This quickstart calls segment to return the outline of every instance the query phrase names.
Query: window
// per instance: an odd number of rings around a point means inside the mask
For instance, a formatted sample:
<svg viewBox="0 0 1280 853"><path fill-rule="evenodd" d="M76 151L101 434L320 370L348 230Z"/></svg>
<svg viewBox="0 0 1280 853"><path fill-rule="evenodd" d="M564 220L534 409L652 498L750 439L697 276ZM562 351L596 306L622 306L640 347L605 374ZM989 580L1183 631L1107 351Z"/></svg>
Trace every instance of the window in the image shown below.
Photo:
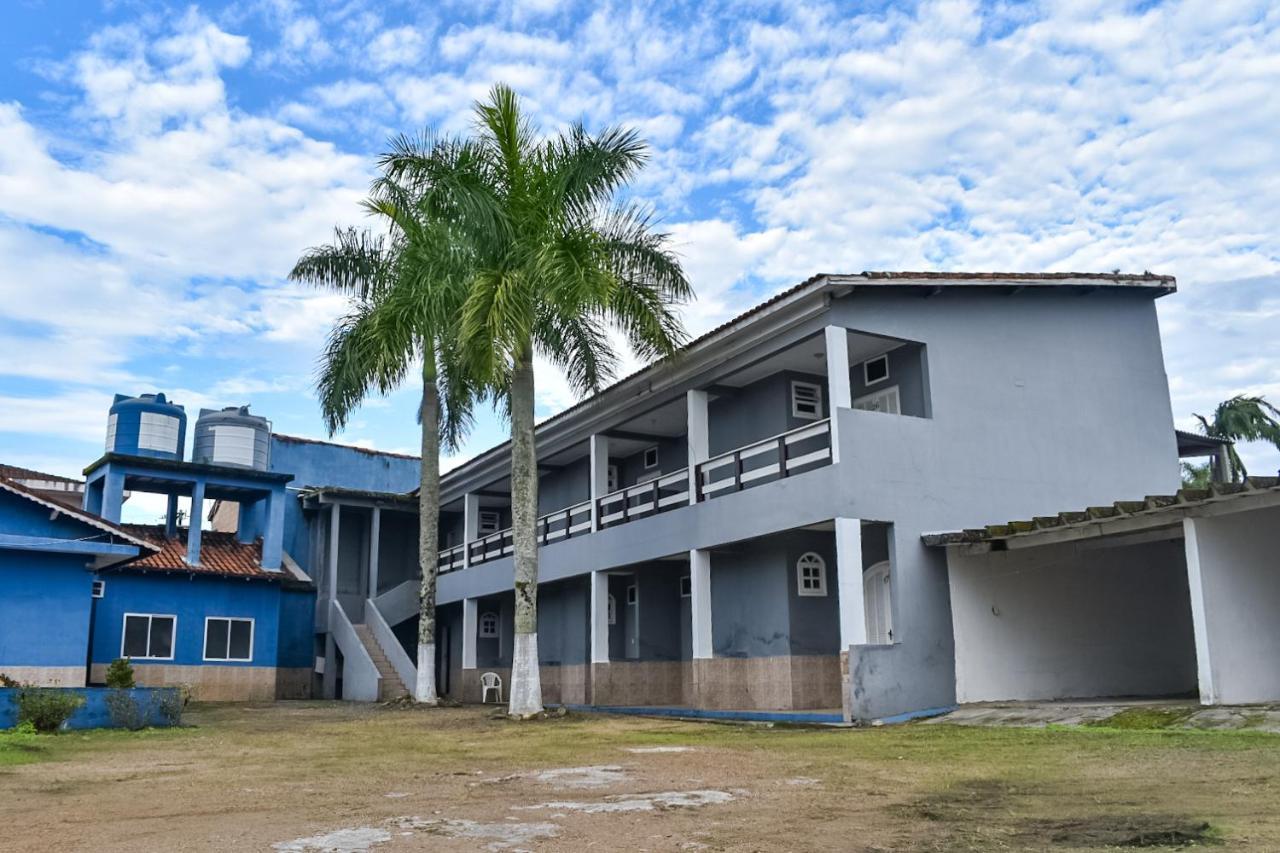
<svg viewBox="0 0 1280 853"><path fill-rule="evenodd" d="M174 656L174 641L176 625L176 617L171 615L125 614L121 656L132 659L172 660Z"/></svg>
<svg viewBox="0 0 1280 853"><path fill-rule="evenodd" d="M105 581L101 580L93 580L91 594L92 598L99 599L103 598L105 594Z"/></svg>
<svg viewBox="0 0 1280 853"><path fill-rule="evenodd" d="M825 560L815 552L806 552L797 561L796 567L797 577L797 592L799 596L827 596Z"/></svg>
<svg viewBox="0 0 1280 853"><path fill-rule="evenodd" d="M646 470L658 467L659 463L659 449L656 445L645 450L643 454L643 466Z"/></svg>
<svg viewBox="0 0 1280 853"><path fill-rule="evenodd" d="M481 510L479 513L479 524L478 531L481 536L498 532L500 528L501 518L500 512L495 510Z"/></svg>
<svg viewBox="0 0 1280 853"><path fill-rule="evenodd" d="M691 576L684 576L680 578L679 586L680 596L683 597L691 597Z"/></svg>
<svg viewBox="0 0 1280 853"><path fill-rule="evenodd" d="M822 398L822 391L821 386L813 383L792 381L791 388L792 417L809 420L818 420L823 417Z"/></svg>
<svg viewBox="0 0 1280 853"><path fill-rule="evenodd" d="M611 464L607 466L607 478L606 489L607 493L611 493L620 489L619 466L615 464Z"/></svg>
<svg viewBox="0 0 1280 853"><path fill-rule="evenodd" d="M204 661L235 661L248 662L252 660L254 620L241 618L207 617L205 623Z"/></svg>
<svg viewBox="0 0 1280 853"><path fill-rule="evenodd" d="M854 399L853 408L860 410L886 413L896 415L900 414L900 399L898 386L897 385Z"/></svg>
<svg viewBox="0 0 1280 853"><path fill-rule="evenodd" d="M637 585L628 585L626 593L626 603L629 605L635 605L638 600L638 589Z"/></svg>
<svg viewBox="0 0 1280 853"><path fill-rule="evenodd" d="M617 610L616 599L611 593L608 597L608 604L607 608L608 622L609 625L617 625Z"/></svg>
<svg viewBox="0 0 1280 853"><path fill-rule="evenodd" d="M868 386L887 380L889 377L889 367L888 354L867 361L863 363L864 378L864 383Z"/></svg>
<svg viewBox="0 0 1280 853"><path fill-rule="evenodd" d="M114 452L115 441L118 425L118 414L110 414L109 416L106 443L106 452Z"/></svg>
<svg viewBox="0 0 1280 853"><path fill-rule="evenodd" d="M485 612L479 618L478 636L481 638L498 638L499 623L497 614L492 612Z"/></svg>

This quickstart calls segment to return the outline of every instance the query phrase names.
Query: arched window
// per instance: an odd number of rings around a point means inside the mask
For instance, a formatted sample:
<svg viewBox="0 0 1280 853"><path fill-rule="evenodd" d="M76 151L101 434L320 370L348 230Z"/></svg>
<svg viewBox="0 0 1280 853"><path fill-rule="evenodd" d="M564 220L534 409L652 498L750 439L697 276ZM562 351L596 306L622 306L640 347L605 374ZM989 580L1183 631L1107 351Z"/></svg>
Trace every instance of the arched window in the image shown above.
<svg viewBox="0 0 1280 853"><path fill-rule="evenodd" d="M616 599L611 593L608 597L608 604L607 608L608 622L609 625L613 625L617 624L617 608Z"/></svg>
<svg viewBox="0 0 1280 853"><path fill-rule="evenodd" d="M798 596L827 596L826 573L826 564L824 559L818 554L814 552L806 552L799 557L796 564L797 592Z"/></svg>
<svg viewBox="0 0 1280 853"><path fill-rule="evenodd" d="M478 636L481 638L497 638L499 622L497 614L492 612L485 612L479 618Z"/></svg>

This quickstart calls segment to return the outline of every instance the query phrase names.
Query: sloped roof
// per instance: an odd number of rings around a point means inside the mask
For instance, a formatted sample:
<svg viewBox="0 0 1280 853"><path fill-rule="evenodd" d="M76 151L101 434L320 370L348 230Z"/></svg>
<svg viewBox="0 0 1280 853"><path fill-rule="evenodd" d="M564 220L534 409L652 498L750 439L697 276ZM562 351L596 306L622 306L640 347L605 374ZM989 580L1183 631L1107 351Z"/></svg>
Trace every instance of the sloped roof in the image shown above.
<svg viewBox="0 0 1280 853"><path fill-rule="evenodd" d="M261 568L262 550L261 539L247 544L238 541L237 534L205 530L201 534L200 565L194 566L186 563L187 543L185 528L174 538L166 538L164 525L131 525L123 525L131 534L147 542L156 552L125 566L127 570L180 572L185 574L225 576L269 580L289 579L288 573L280 571L269 571Z"/></svg>
<svg viewBox="0 0 1280 853"><path fill-rule="evenodd" d="M81 485L83 480L33 470L15 465L0 463L0 478L11 480L35 480L49 482L56 482Z"/></svg>
<svg viewBox="0 0 1280 853"><path fill-rule="evenodd" d="M1053 516L1044 516L964 530L925 534L921 537L925 545L936 547L975 544L1009 543L1015 540L1031 540L1050 532L1080 530L1123 519L1149 519L1154 522L1174 523L1177 519L1164 517L1185 514L1185 510L1210 504L1262 496L1273 496L1280 503L1280 477L1251 477L1242 483L1214 483L1207 489L1183 489L1172 495L1148 496L1141 500L1118 501L1110 505L1089 507L1082 510L1062 512Z"/></svg>
<svg viewBox="0 0 1280 853"><path fill-rule="evenodd" d="M115 525L91 513L52 501L34 491L11 480L0 477L0 489L91 526L113 537L117 537L127 543L149 551L159 550L156 546L130 532L122 525Z"/></svg>

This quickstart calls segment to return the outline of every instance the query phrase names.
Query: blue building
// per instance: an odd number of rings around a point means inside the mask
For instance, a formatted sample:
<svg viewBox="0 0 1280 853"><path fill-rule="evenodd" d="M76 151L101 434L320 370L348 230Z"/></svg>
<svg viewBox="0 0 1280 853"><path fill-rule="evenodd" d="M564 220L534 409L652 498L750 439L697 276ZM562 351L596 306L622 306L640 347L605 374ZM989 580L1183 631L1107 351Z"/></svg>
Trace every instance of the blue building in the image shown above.
<svg viewBox="0 0 1280 853"><path fill-rule="evenodd" d="M12 480L0 476L0 673L19 682L47 686L83 686L86 682L86 667L97 583L95 574L159 552L155 545L101 519L43 497Z"/></svg>

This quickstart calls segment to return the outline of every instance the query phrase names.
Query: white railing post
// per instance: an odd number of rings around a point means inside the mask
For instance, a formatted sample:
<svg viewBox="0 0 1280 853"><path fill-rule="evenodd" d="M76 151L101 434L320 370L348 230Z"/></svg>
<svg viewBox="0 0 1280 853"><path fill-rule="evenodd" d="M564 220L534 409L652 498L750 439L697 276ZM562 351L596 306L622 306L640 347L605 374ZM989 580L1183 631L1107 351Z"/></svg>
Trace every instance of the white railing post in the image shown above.
<svg viewBox="0 0 1280 853"><path fill-rule="evenodd" d="M709 458L709 426L708 395L706 391L690 389L687 393L687 434L689 486L689 501L691 505L698 503L698 465Z"/></svg>
<svg viewBox="0 0 1280 853"><path fill-rule="evenodd" d="M839 618L841 650L846 651L853 645L865 645L867 640L862 564L861 520L854 518L835 518L835 531Z"/></svg>
<svg viewBox="0 0 1280 853"><path fill-rule="evenodd" d="M840 409L852 408L851 383L848 343L848 332L844 327L828 326L825 329L825 341L828 393L828 407L833 465L839 462L838 413Z"/></svg>

